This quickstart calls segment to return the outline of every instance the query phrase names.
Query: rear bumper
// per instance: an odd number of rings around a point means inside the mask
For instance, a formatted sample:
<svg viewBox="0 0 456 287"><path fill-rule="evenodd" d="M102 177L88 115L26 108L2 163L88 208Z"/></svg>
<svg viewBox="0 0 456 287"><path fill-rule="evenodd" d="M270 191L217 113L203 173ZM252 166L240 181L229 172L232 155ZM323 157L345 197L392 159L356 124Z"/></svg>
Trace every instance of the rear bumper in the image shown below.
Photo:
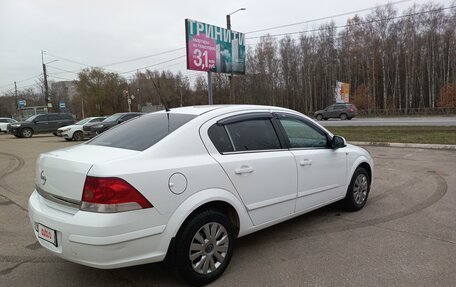
<svg viewBox="0 0 456 287"><path fill-rule="evenodd" d="M37 239L41 245L56 255L70 261L93 267L105 269L116 268L161 261L165 258L169 241L162 235L167 226L158 222L164 218L153 208L128 212L104 214L81 211L70 207L59 205L42 197L34 190L29 200L29 216ZM39 224L46 226L56 231L57 246L38 237L37 226Z"/></svg>

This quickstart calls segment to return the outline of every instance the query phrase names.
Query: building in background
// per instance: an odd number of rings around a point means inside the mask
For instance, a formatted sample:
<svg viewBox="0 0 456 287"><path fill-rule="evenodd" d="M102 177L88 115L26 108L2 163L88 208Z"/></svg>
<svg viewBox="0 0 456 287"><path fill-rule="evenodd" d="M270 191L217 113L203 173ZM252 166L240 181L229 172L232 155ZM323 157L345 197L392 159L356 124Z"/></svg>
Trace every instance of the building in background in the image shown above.
<svg viewBox="0 0 456 287"><path fill-rule="evenodd" d="M60 81L58 82L53 82L51 85L52 96L56 97L60 100L73 100L75 96L79 95L78 94L76 81Z"/></svg>

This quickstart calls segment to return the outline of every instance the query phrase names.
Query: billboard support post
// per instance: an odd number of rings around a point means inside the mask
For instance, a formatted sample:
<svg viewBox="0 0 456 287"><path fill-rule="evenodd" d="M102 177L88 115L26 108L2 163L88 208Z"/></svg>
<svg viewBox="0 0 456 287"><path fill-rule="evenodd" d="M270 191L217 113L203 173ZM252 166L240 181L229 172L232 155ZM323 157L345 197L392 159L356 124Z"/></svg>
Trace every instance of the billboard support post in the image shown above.
<svg viewBox="0 0 456 287"><path fill-rule="evenodd" d="M207 74L208 76L208 103L209 105L213 105L213 101L212 86L212 72L210 71L209 70Z"/></svg>

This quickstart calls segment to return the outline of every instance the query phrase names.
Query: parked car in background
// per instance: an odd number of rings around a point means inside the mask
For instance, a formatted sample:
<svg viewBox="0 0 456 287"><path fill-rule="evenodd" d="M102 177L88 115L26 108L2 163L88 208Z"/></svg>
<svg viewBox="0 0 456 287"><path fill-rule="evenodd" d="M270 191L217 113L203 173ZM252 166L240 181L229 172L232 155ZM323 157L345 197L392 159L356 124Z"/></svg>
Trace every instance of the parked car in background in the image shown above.
<svg viewBox="0 0 456 287"><path fill-rule="evenodd" d="M89 117L79 121L73 125L62 127L57 130L57 135L64 138L65 140L69 141L73 140L78 141L80 141L84 139L83 131L83 127L87 124L91 124L98 123L106 119L106 117Z"/></svg>
<svg viewBox="0 0 456 287"><path fill-rule="evenodd" d="M136 112L128 112L124 113L117 113L110 116L103 121L97 124L89 125L87 127L83 127L84 132L85 136L90 137L90 138L102 133L107 130L119 124L129 120L136 117L144 115L144 113Z"/></svg>
<svg viewBox="0 0 456 287"><path fill-rule="evenodd" d="M2 118L4 117L0 118L0 132L8 133L7 132L7 125L12 123L16 123L17 121L11 118Z"/></svg>
<svg viewBox="0 0 456 287"><path fill-rule="evenodd" d="M322 110L316 111L314 114L315 118L320 121L322 120L326 120L330 118L339 118L342 120L350 120L357 115L357 109L355 105L353 104L334 104L329 106Z"/></svg>
<svg viewBox="0 0 456 287"><path fill-rule="evenodd" d="M28 209L32 227L39 243L54 254L70 261L98 268L116 268L162 261L168 255L182 276L190 283L196 285L207 284L221 275L229 264L237 238L257 231L340 200L347 210L356 211L362 209L367 201L374 172L374 161L365 149L347 144L344 138L335 135L305 115L285 108L262 106L235 105L186 107L147 114L118 126L83 144L42 154L36 162L35 188L29 200Z"/></svg>
<svg viewBox="0 0 456 287"><path fill-rule="evenodd" d="M9 133L17 137L30 138L34 134L52 133L56 136L58 128L65 126L74 124L75 123L73 115L69 113L49 113L47 114L38 114L30 117L25 121L8 124L7 128Z"/></svg>

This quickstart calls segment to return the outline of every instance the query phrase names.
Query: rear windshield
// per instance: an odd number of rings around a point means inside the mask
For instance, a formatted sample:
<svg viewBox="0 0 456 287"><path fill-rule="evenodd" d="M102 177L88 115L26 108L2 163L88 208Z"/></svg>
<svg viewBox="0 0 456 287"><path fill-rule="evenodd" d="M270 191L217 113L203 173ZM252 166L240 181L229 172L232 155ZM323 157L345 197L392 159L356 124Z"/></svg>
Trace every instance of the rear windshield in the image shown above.
<svg viewBox="0 0 456 287"><path fill-rule="evenodd" d="M114 114L110 116L103 121L108 122L119 120L118 119L124 114L120 113L117 113L119 114Z"/></svg>
<svg viewBox="0 0 456 287"><path fill-rule="evenodd" d="M107 131L89 142L90 145L95 145L113 147L133 150L142 151L152 146L187 122L196 117L195 115L167 113L155 113L136 118Z"/></svg>

